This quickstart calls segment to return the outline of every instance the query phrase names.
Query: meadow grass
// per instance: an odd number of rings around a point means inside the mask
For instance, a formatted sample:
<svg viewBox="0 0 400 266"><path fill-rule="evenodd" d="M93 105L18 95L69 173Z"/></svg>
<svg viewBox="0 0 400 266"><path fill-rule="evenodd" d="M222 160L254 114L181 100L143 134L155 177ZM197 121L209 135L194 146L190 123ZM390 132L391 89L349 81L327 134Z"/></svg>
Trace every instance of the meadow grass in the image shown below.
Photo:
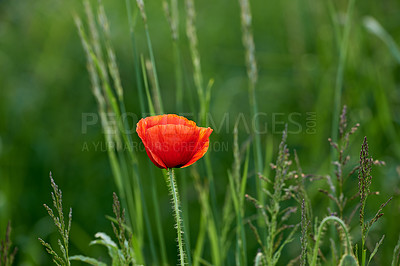
<svg viewBox="0 0 400 266"><path fill-rule="evenodd" d="M74 228L79 231L79 224L72 223L72 210L64 217L61 191L51 177L53 208L44 205L60 235L59 239L44 236L40 241L56 265L68 265L80 262L93 265L252 265L397 265L399 258L398 226L395 212L383 215L384 210L396 210L397 191L380 180L389 172L394 176L399 157L399 144L396 107L392 99L397 92L386 87L395 87L398 81L375 66L372 59L361 66L366 52L355 52L361 29L355 25L360 21L361 3L351 0L340 3L331 1L304 12L304 1L296 1L303 11L295 11L294 4L282 3L272 9L297 14L286 18L287 30L302 31L287 38L297 41L289 49L296 49L292 59L282 54L272 55L266 51L277 44L269 36L267 21L277 15L256 1L238 0L235 7L225 10L236 15L230 27L235 27L237 46L232 61L239 70L231 70L227 83L222 83L220 73L213 73L212 44L218 37L210 40L204 29L204 9L196 10L200 3L190 0L164 0L157 4L141 0L126 0L116 12L105 3L86 1L79 3L83 11L74 13L73 17L85 56L93 95L96 102L104 140L109 145L106 152L116 192L113 197L112 211L115 217L106 216L112 225L109 229L93 224L91 230L97 233L92 237L82 230L74 236ZM135 123L125 118L135 111L139 117L167 113L190 114L200 127L216 126L214 118L227 112L224 108L230 100L246 116L242 122L238 118L227 133L215 128L210 143L229 141L230 150L218 153L210 149L203 159L189 168L174 171L158 170L135 145L138 141L134 131ZM260 110L283 111L310 110L305 107L313 98L322 132L314 134L294 134L290 118L281 133L260 133L263 123ZM388 53L396 64L400 63L396 36L391 36L372 16L363 19L365 29L383 41L378 47L388 47ZM371 99L363 95L363 86L370 82L380 88L374 90L378 121L365 109ZM10 252L9 230L0 249L0 261L11 266L16 252ZM295 66L288 75L293 83L271 78L286 61ZM128 59L118 57L120 45L116 32L129 34ZM160 53L160 36L153 30L154 8L158 7L163 27L158 32L167 43ZM312 56L307 50L313 30L323 35L315 44L318 53ZM126 32L113 26L116 14L126 14ZM355 63L368 74L374 73L381 78L370 80L357 72L349 79ZM276 88L285 86L302 88L283 97ZM370 170L386 165L382 160L371 159L371 155L388 159L389 170ZM322 86L318 97L310 94L311 86ZM6 179L1 185L11 192L11 179ZM236 92L228 87L236 83L245 89ZM366 132L373 134L371 149L367 144ZM359 163L352 159L360 147L361 151ZM308 16L299 27L299 15ZM169 189L172 197L172 209L166 193ZM389 146L391 156L385 156L385 145ZM134 68L126 71L125 59ZM325 28L314 25L311 20L321 22ZM262 11L270 15L260 22ZM216 11L210 10L208 16L211 21ZM386 135L385 143L375 135ZM248 131L243 124L251 120ZM166 64L164 54L171 54ZM341 106L349 101L353 107ZM237 92L238 99L229 96ZM101 248L96 252L91 252L96 246ZM354 85L363 78L362 85ZM393 176L391 184L398 184ZM358 113L356 106L365 111ZM66 188L65 195L73 192ZM82 207L75 203L74 210Z"/></svg>

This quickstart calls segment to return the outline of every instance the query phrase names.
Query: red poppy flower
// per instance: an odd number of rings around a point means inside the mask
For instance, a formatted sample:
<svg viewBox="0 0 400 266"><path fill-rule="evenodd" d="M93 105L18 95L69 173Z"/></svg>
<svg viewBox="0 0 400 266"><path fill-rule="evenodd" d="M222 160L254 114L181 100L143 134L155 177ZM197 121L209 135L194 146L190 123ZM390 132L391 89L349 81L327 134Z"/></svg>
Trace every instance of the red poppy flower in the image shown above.
<svg viewBox="0 0 400 266"><path fill-rule="evenodd" d="M166 115L152 116L140 120L137 124L136 131L143 142L147 153L150 159L157 167L165 169L170 168L181 168L189 166L201 158L207 152L209 145L209 137L212 132L212 128L197 127L195 122L189 120L184 117L172 114Z"/></svg>

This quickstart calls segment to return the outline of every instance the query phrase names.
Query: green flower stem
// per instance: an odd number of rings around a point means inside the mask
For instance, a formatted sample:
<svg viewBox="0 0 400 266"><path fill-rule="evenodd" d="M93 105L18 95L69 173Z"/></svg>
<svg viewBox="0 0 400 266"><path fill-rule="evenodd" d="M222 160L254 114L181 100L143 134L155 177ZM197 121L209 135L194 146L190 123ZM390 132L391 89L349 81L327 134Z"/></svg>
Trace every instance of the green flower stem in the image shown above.
<svg viewBox="0 0 400 266"><path fill-rule="evenodd" d="M321 221L316 238L316 242L314 248L312 260L310 266L315 266L317 263L318 252L319 248L319 244L322 236L323 230L324 225L329 221L334 221L338 223L343 229L345 233L346 243L346 250L347 254L351 254L351 245L350 236L346 227L345 223L339 218L335 216L328 216Z"/></svg>
<svg viewBox="0 0 400 266"><path fill-rule="evenodd" d="M173 205L178 236L178 242L180 261L180 265L185 265L185 255L184 251L183 234L183 230L182 221L180 215L180 207L179 196L175 177L174 172L172 168L169 168L168 170L169 180L169 185L171 195L172 193L173 199Z"/></svg>

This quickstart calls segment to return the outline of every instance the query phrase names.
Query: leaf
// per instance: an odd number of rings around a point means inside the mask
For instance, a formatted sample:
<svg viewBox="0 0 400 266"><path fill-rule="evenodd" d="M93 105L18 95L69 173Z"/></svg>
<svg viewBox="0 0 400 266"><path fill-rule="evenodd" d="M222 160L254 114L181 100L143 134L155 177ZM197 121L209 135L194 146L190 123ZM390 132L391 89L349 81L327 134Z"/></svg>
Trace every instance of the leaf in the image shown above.
<svg viewBox="0 0 400 266"><path fill-rule="evenodd" d="M385 237L385 235L383 235L381 239L377 243L373 251L370 256L369 261L368 259L368 264L367 264L368 266L370 262L374 256L377 252L383 241Z"/></svg>
<svg viewBox="0 0 400 266"><path fill-rule="evenodd" d="M280 258L282 249L288 244L294 240L293 236L298 229L300 225L301 224L297 224L292 230L290 233L279 247L275 252L273 256L274 265L275 264L276 264Z"/></svg>
<svg viewBox="0 0 400 266"><path fill-rule="evenodd" d="M400 245L400 236L396 246L395 247L393 252L392 265L393 266L399 265L398 264L399 255Z"/></svg>
<svg viewBox="0 0 400 266"><path fill-rule="evenodd" d="M233 177L230 171L228 171L228 176L230 188L232 197L232 201L233 201L236 214L239 215L240 210L239 209L239 203L238 194L235 188L235 186L234 182Z"/></svg>
<svg viewBox="0 0 400 266"><path fill-rule="evenodd" d="M243 201L245 197L245 193L247 181L248 168L249 162L249 156L250 146L248 146L247 149L246 153L246 157L244 165L243 173L241 182L240 191L239 202L240 200L240 207L243 208Z"/></svg>
<svg viewBox="0 0 400 266"><path fill-rule="evenodd" d="M363 21L364 25L368 31L380 38L388 47L390 51L397 61L399 64L400 62L400 50L398 46L393 39L388 33L380 24L379 22L372 17L369 16L363 19L365 20Z"/></svg>
<svg viewBox="0 0 400 266"><path fill-rule="evenodd" d="M341 259L339 265L342 266L357 266L359 265L356 259L353 255L349 254L345 254Z"/></svg>
<svg viewBox="0 0 400 266"><path fill-rule="evenodd" d="M253 265L258 266L263 265L262 260L263 260L263 256L262 252L258 252L255 258L255 264Z"/></svg>
<svg viewBox="0 0 400 266"><path fill-rule="evenodd" d="M98 244L107 247L109 255L112 259L112 265L119 265L120 262L125 260L122 253L118 248L117 244L106 234L101 232L99 232L95 234L95 238L99 238L101 239L97 239L90 242L90 245Z"/></svg>
<svg viewBox="0 0 400 266"><path fill-rule="evenodd" d="M100 266L104 266L108 265L104 263L97 260L93 258L80 255L77 255L69 257L69 260L72 261L72 260L84 262L91 265Z"/></svg>
<svg viewBox="0 0 400 266"><path fill-rule="evenodd" d="M103 244L104 245L108 247L108 246L117 248L117 247L116 243L105 233L99 232L95 234L96 239L97 238L99 238L102 240L94 240L89 244L99 244L97 243L102 242Z"/></svg>

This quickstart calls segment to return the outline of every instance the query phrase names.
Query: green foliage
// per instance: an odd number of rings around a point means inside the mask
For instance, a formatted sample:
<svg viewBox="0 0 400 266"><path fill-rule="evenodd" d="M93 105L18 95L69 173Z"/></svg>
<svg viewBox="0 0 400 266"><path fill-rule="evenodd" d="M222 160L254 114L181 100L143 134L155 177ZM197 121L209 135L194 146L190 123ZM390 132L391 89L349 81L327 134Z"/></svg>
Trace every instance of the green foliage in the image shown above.
<svg viewBox="0 0 400 266"><path fill-rule="evenodd" d="M75 255L70 257L70 261L80 261L86 263L90 265L100 266L104 266L108 264L106 264L97 260L93 258L87 257L80 255Z"/></svg>
<svg viewBox="0 0 400 266"><path fill-rule="evenodd" d="M367 265L369 265L369 264L374 256L375 256L378 251L379 247L381 246L383 241L385 237L385 235L383 235L381 239L380 238L379 242L377 242L374 249L370 255Z"/></svg>
<svg viewBox="0 0 400 266"><path fill-rule="evenodd" d="M121 243L128 242L139 264L171 265L177 262L176 235L162 173L152 166L143 150L129 148L139 143L133 131L137 118L160 112L188 114L199 124L215 127L206 159L187 169L182 169L177 176L182 207L181 218L185 227L184 241L188 264L241 265L266 262L266 253L257 249L271 239L263 214L243 203L245 193L252 195L264 206L272 204L264 189L273 195L274 178L264 182L257 175L270 176L269 166L283 122L289 122L289 146L297 150L293 160L294 178L285 184L280 194L290 193L291 200L280 201L281 220L287 207L301 207L302 212L293 213L288 221L301 224L301 236L296 232L290 245L283 248L278 264L296 263L307 264L311 259L319 223L316 218L334 214L346 223L358 248L353 255L360 260L397 265L399 250L396 237L388 233L398 231L398 169L400 155L398 86L399 37L399 1L320 1L298 0L275 3L239 0L228 5L223 1L133 1L87 1L83 10L81 1L54 1L36 0L22 4L17 1L0 1L0 81L0 228L4 228L11 216L19 252L14 262L23 265L46 265L50 261L35 238L48 234L47 220L42 218L39 203L45 201L43 173L50 167L65 177L62 189L73 199L74 222L68 249L88 256L69 256L95 265L106 251L103 244L89 247L88 242L92 235L109 227L102 214L111 212L108 201L113 191L117 191L126 214L125 239L112 237L121 253L130 254ZM374 156L384 159L389 166L372 170L373 182L364 197L362 234L354 232L356 215L360 210L355 176L359 167L351 159L358 151L361 134L368 136ZM343 256L343 230L332 227L323 229L318 255L319 262L337 264ZM94 113L97 107L99 112L98 120L83 133L82 113ZM345 124L339 119L341 101L352 109ZM393 204L378 206L377 190L384 198L394 194ZM351 132L352 121L360 122L360 127L346 144L345 132ZM83 45L83 51L70 14L75 14ZM300 113L298 133L289 115ZM309 112L315 113L315 128L307 127ZM214 150L213 143L226 143L229 150ZM49 240L59 259L65 261L63 253ZM334 156L330 157L326 143L329 133ZM290 232L286 231L274 241L282 244ZM86 64L89 70L93 95L89 94ZM383 212L385 207L384 226L375 224ZM247 221L252 223L259 235L256 240ZM305 170L316 174L302 174L297 153ZM116 219L112 218L119 235L121 229ZM340 127L347 123L351 126L342 133ZM374 217L368 214L374 209L380 209ZM82 144L89 144L89 150L82 151ZM121 118L132 114L132 122ZM332 108L337 119L331 119ZM383 243L378 237L386 235ZM331 173L328 178L320 173ZM259 133L265 127L267 133Z"/></svg>
<svg viewBox="0 0 400 266"><path fill-rule="evenodd" d="M119 246L122 252L122 256L120 260L121 265L128 265L131 263L136 264L135 258L136 256L132 247L132 240L133 236L131 232L128 232L128 239L126 236L126 230L125 209L121 210L121 206L118 198L116 194L117 193L113 193L113 212L115 216L115 221L117 222L112 221L111 224L115 235L118 241ZM96 237L100 237L97 234Z"/></svg>
<svg viewBox="0 0 400 266"><path fill-rule="evenodd" d="M88 1L84 1L85 8L89 29L89 36L85 30L82 22L78 15L74 17L87 58L88 66L88 70L91 77L92 87L92 91L97 101L102 125L105 132L105 140L111 147L106 149L108 154L116 185L121 196L123 203L127 208L130 219L131 226L136 237L133 244L138 252L137 257L138 263L144 263L142 251L143 249L143 231L146 230L150 243L150 248L153 258L158 258L155 247L150 220L145 197L142 190L142 182L139 177L138 162L130 132L124 100L124 96L122 84L114 50L110 38L110 30L108 20L104 10L104 6L99 2L96 21L91 7ZM146 24L146 18L143 1L137 1L144 21ZM153 64L152 70L157 81L155 65L153 56L151 56ZM149 34L146 27L146 33L149 46L151 50L151 44ZM158 107L160 112L162 111L161 102ZM159 212L158 208L155 208L155 212ZM157 82L157 89L160 89ZM165 261L165 255L163 254L163 258Z"/></svg>
<svg viewBox="0 0 400 266"><path fill-rule="evenodd" d="M316 229L316 234L314 247L312 255L312 258L309 265L313 266L317 265L317 260L320 247L320 242L323 235L323 232L325 224L330 221L334 221L335 222L340 226L344 233L345 237L345 242L344 246L346 251L344 255L352 255L352 251L351 248L352 246L350 237L349 230L343 220L335 216L328 216L323 219L319 225L317 231ZM347 264L348 259L345 259L345 260ZM340 263L343 263L343 258L342 256L342 262ZM314 225L317 226L317 224Z"/></svg>
<svg viewBox="0 0 400 266"><path fill-rule="evenodd" d="M298 210L294 207L287 207L286 209L282 209L281 205L283 201L288 200L292 194L290 191L293 187L288 187L287 182L295 178L295 172L288 170L292 163L289 158L289 151L286 145L287 133L287 127L283 133L282 140L280 144L276 164L271 166L275 171L275 179L272 181L262 176L259 177L265 182L272 183L273 192L264 189L269 203L264 207L256 198L246 195L247 198L254 203L257 208L260 209L267 227L267 239L264 241L260 236L256 227L251 222L249 223L255 235L257 240L261 246L263 251L263 264L268 265L276 265L281 255L282 249L289 243L293 241L293 236L300 225L289 225L285 224L291 215ZM290 233L282 240L282 236L281 236L286 229L290 229Z"/></svg>
<svg viewBox="0 0 400 266"><path fill-rule="evenodd" d="M301 205L301 247L300 261L300 266L305 266L307 262L307 258L311 258L311 252L309 252L310 248L309 249L308 237L309 233L308 227L309 229L310 222L307 217L305 207L305 201L303 198L303 201Z"/></svg>
<svg viewBox="0 0 400 266"><path fill-rule="evenodd" d="M356 258L353 255L349 254L344 254L339 263L340 266L357 266L359 265Z"/></svg>
<svg viewBox="0 0 400 266"><path fill-rule="evenodd" d="M9 266L13 265L16 253L17 253L18 249L17 247L12 248L11 232L12 228L11 226L11 222L9 221L7 225L7 227L5 235L5 240L1 239L0 244L0 266Z"/></svg>
<svg viewBox="0 0 400 266"><path fill-rule="evenodd" d="M336 186L331 185L330 188L331 192L321 189L319 191L328 196L329 199L335 204L339 211L339 217L342 218L346 205L351 199L344 194L343 189L345 181L350 178L358 168L358 166L353 167L350 171L346 172L346 167L350 161L350 155L347 155L348 149L350 142L350 136L356 133L357 130L360 125L358 123L350 128L348 127L347 116L347 107L348 106L344 105L340 116L339 127L339 138L337 142L333 141L330 137L328 140L331 146L335 151L337 155L337 159L331 163L336 167L334 172L336 179ZM350 222L352 217L348 217L348 223ZM328 181L333 184L332 180Z"/></svg>
<svg viewBox="0 0 400 266"><path fill-rule="evenodd" d="M393 253L392 263L391 265L393 266L398 265L400 253L400 236L396 246L395 247Z"/></svg>
<svg viewBox="0 0 400 266"><path fill-rule="evenodd" d="M365 136L361 149L360 156L359 177L358 175L359 185L359 191L361 207L360 208L360 214L361 240L361 266L368 265L372 258L376 253L384 238L384 235L381 239L376 245L374 250L371 254L367 264L366 259L366 249L364 249L366 239L368 235L370 229L373 224L379 220L383 215L383 208L391 201L392 197L391 197L384 203L380 206L376 214L370 221L366 222L365 219L365 209L367 198L370 193L370 188L372 181L371 169L373 164L373 159L369 155L369 150L367 140Z"/></svg>
<svg viewBox="0 0 400 266"><path fill-rule="evenodd" d="M112 262L111 266L118 266L137 265L134 258L134 253L130 242L126 241L121 245L123 246L118 246L107 234L102 232L95 233L96 240L91 241L90 245L100 245L106 247ZM101 262L96 259L80 255L70 257L70 261L71 260L79 261L87 263L91 265L108 265L102 262Z"/></svg>
<svg viewBox="0 0 400 266"><path fill-rule="evenodd" d="M125 209L121 209L121 205L117 196L116 193L113 193L113 211L116 218L110 218L113 231L118 241L116 244L106 233L100 232L95 234L96 239L90 242L90 245L101 245L107 248L113 266L119 266L138 265L136 261L137 256L133 248L133 234L125 228L127 228L125 217ZM77 255L70 258L70 260L75 260L84 262L93 265L107 265L93 258L81 255Z"/></svg>
<svg viewBox="0 0 400 266"><path fill-rule="evenodd" d="M393 56L397 61L400 65L400 50L398 46L394 40L376 19L372 17L365 17L363 21L365 26L367 30L381 39L388 47Z"/></svg>
<svg viewBox="0 0 400 266"><path fill-rule="evenodd" d="M39 238L40 243L44 246L46 250L52 257L53 262L57 265L66 266L64 265L70 266L69 253L69 236L71 227L72 217L72 208L70 208L68 219L68 223L66 226L63 212L62 199L62 191L58 187L54 181L54 180L50 171L50 176L51 186L53 190L51 194L53 206L56 211L56 214L48 205L44 204L45 208L52 219L58 230L60 237L57 241L61 254L55 251L51 245L43 240L44 239Z"/></svg>
<svg viewBox="0 0 400 266"><path fill-rule="evenodd" d="M234 130L234 146L233 151L234 155L233 174L230 172L228 172L229 183L230 193L228 194L232 199L233 204L236 217L236 244L235 261L237 265L247 265L246 250L246 242L244 221L245 210L244 206L245 194L247 182L248 175L249 157L249 147L247 146L246 158L244 164L243 174L241 174L241 159L238 140L238 135L237 124Z"/></svg>

